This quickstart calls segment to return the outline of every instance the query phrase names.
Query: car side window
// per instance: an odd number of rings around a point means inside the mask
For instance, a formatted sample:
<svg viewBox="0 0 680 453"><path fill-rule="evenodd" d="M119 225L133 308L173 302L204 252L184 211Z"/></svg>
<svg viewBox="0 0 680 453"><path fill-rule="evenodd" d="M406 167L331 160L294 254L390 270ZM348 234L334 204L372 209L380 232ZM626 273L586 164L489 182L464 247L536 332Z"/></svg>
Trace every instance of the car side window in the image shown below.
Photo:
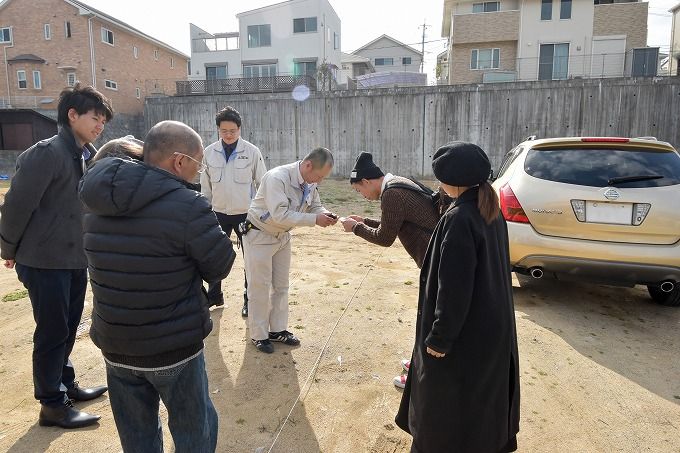
<svg viewBox="0 0 680 453"><path fill-rule="evenodd" d="M504 174L514 161L521 153L523 150L523 146L517 146L517 147L509 151L504 157L497 173L496 178L500 178Z"/></svg>

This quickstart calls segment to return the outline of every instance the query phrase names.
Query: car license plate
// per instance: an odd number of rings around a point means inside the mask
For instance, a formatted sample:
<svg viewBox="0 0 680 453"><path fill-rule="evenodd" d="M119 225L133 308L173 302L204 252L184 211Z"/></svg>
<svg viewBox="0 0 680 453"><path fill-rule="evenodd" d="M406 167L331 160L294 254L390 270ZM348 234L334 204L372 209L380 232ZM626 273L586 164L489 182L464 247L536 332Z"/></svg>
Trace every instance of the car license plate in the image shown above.
<svg viewBox="0 0 680 453"><path fill-rule="evenodd" d="M603 223L610 224L631 225L632 223L632 213L633 205L629 203L612 203L588 201L586 207L586 222L593 223Z"/></svg>

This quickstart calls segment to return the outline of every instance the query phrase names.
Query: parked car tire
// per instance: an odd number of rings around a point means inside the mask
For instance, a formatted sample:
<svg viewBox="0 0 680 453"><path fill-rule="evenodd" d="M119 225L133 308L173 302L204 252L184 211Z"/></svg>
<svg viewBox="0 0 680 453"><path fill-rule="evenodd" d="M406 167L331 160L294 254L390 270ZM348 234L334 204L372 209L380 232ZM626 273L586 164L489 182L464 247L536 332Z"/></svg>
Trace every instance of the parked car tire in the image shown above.
<svg viewBox="0 0 680 453"><path fill-rule="evenodd" d="M654 301L662 305L676 307L680 307L680 286L676 284L672 291L667 293L662 291L658 286L653 286L649 285L651 286L647 286L649 294Z"/></svg>

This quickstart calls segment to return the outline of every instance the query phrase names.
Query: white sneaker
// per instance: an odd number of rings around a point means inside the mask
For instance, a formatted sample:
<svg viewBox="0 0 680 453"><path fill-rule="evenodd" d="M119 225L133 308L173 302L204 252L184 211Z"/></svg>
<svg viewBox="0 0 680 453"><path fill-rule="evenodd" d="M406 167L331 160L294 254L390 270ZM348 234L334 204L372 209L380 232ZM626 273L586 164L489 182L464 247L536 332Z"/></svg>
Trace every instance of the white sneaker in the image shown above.
<svg viewBox="0 0 680 453"><path fill-rule="evenodd" d="M393 382L396 387L401 388L405 388L406 381L407 379L407 375L400 375L395 377L394 376Z"/></svg>
<svg viewBox="0 0 680 453"><path fill-rule="evenodd" d="M408 359L402 359L401 362L402 367L404 371L408 372L408 371L410 367L410 360Z"/></svg>

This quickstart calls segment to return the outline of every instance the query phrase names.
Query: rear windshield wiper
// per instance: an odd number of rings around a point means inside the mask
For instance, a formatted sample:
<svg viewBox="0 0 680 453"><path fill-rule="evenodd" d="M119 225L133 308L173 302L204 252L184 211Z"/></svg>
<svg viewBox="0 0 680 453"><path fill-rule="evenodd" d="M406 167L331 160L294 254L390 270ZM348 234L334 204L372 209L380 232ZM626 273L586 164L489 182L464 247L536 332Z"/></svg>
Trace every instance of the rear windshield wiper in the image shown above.
<svg viewBox="0 0 680 453"><path fill-rule="evenodd" d="M610 178L608 181L608 185L612 186L618 184L625 183L643 181L648 180L661 179L665 177L661 175L638 175L636 176L618 177Z"/></svg>

